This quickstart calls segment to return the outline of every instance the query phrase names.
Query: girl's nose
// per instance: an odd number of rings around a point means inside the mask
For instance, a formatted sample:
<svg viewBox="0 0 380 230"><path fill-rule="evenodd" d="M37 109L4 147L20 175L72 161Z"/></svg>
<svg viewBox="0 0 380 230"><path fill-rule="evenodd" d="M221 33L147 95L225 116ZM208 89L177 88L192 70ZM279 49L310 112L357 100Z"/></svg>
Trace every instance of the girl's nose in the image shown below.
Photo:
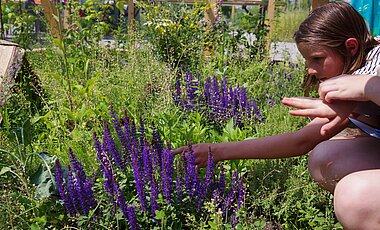
<svg viewBox="0 0 380 230"><path fill-rule="evenodd" d="M311 75L316 75L317 73L317 71L313 68L309 68L311 67L307 68L308 74Z"/></svg>

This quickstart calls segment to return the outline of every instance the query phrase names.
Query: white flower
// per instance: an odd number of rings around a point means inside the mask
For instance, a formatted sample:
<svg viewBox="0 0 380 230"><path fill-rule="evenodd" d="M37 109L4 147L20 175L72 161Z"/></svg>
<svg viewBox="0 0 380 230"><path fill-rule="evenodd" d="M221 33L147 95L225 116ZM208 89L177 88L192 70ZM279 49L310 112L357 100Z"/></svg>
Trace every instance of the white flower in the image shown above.
<svg viewBox="0 0 380 230"><path fill-rule="evenodd" d="M238 32L234 30L235 31L231 31L227 34L231 35L236 36L238 35Z"/></svg>
<svg viewBox="0 0 380 230"><path fill-rule="evenodd" d="M245 32L242 36L243 38L244 36L247 40L249 46L254 46L254 43L257 39L256 35L253 33L249 33Z"/></svg>

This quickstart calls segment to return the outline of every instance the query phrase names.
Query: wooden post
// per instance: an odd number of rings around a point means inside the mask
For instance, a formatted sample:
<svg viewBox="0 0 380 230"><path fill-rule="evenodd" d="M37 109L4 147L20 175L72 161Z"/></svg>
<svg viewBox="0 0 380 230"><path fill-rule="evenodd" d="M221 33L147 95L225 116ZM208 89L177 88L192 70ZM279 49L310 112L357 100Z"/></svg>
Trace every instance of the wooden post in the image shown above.
<svg viewBox="0 0 380 230"><path fill-rule="evenodd" d="M312 0L312 7L311 5L312 9L310 10L314 10L316 8L329 2L329 0Z"/></svg>
<svg viewBox="0 0 380 230"><path fill-rule="evenodd" d="M207 0L207 4L204 17L207 25L206 32L208 34L210 30L210 29L214 24L216 20L215 11L216 5L216 1L218 0ZM209 60L211 56L213 48L212 40L207 42L209 43L204 45L204 50L203 52L205 60Z"/></svg>
<svg viewBox="0 0 380 230"><path fill-rule="evenodd" d="M207 3L205 15L205 20L209 25L213 25L215 23L216 15L215 17L216 0L207 0Z"/></svg>
<svg viewBox="0 0 380 230"><path fill-rule="evenodd" d="M267 41L267 46L268 50L270 48L270 44L273 34L274 26L275 8L275 0L269 0L268 3L268 21L269 31Z"/></svg>
<svg viewBox="0 0 380 230"><path fill-rule="evenodd" d="M63 11L63 28L68 29L68 20L70 13L70 12L67 8L68 6L66 5Z"/></svg>
<svg viewBox="0 0 380 230"><path fill-rule="evenodd" d="M0 39L5 39L5 35L3 22L2 7L2 0L0 0Z"/></svg>
<svg viewBox="0 0 380 230"><path fill-rule="evenodd" d="M230 6L232 7L231 12L231 18L234 18L235 12L235 6L234 5ZM232 4L234 4L234 0L232 0Z"/></svg>
<svg viewBox="0 0 380 230"><path fill-rule="evenodd" d="M45 17L48 23L52 36L57 39L62 40L62 23L60 20L59 12L54 3L52 2L54 1L46 0L41 0L42 9Z"/></svg>
<svg viewBox="0 0 380 230"><path fill-rule="evenodd" d="M128 29L131 29L128 31L132 31L134 27L134 4L133 0L128 0Z"/></svg>

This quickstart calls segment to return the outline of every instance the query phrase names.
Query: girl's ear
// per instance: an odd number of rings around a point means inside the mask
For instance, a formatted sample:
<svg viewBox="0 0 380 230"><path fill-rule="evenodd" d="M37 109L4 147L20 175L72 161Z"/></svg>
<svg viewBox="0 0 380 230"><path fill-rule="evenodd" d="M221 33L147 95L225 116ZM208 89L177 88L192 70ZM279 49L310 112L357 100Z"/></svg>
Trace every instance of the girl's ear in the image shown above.
<svg viewBox="0 0 380 230"><path fill-rule="evenodd" d="M350 56L354 56L358 51L359 46L358 41L356 38L348 38L345 42L345 46L347 51L352 55Z"/></svg>

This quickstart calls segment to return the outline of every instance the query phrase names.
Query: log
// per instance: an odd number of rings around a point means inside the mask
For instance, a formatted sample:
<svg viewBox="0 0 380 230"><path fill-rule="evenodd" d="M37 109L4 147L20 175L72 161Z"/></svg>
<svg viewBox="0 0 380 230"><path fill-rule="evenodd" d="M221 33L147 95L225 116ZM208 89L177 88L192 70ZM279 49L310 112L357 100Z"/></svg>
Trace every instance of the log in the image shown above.
<svg viewBox="0 0 380 230"><path fill-rule="evenodd" d="M3 107L7 98L8 98L11 92L10 91L15 82L18 71L21 69L25 50L19 47L17 44L2 40L0 40L0 55L1 59L0 60L0 107Z"/></svg>

